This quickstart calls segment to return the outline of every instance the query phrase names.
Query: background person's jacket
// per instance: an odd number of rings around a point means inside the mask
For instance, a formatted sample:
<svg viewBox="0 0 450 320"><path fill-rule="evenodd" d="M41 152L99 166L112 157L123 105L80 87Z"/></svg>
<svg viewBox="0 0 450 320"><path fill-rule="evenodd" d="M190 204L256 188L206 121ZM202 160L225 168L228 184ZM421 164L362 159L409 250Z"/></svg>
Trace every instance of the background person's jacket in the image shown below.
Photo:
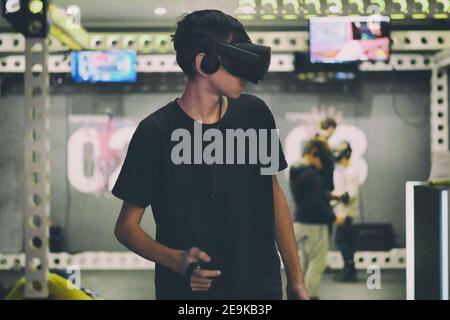
<svg viewBox="0 0 450 320"><path fill-rule="evenodd" d="M298 163L291 166L290 173L290 186L296 206L295 211L295 221L307 224L330 224L336 219L329 201L328 191L324 185L320 172L310 165L303 163Z"/></svg>

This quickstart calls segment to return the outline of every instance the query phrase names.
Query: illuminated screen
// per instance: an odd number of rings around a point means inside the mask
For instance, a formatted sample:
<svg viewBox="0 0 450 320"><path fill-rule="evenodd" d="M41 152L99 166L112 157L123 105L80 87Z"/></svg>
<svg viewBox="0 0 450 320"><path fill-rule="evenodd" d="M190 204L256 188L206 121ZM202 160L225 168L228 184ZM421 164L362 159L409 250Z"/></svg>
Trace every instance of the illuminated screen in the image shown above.
<svg viewBox="0 0 450 320"><path fill-rule="evenodd" d="M135 82L137 75L137 61L136 52L134 51L124 50L126 51L72 51L71 55L72 75L73 80L77 82Z"/></svg>
<svg viewBox="0 0 450 320"><path fill-rule="evenodd" d="M313 63L340 63L360 61L388 61L390 54L390 21L389 17L380 16L360 17L323 17L311 18L309 24L309 47L310 61Z"/></svg>

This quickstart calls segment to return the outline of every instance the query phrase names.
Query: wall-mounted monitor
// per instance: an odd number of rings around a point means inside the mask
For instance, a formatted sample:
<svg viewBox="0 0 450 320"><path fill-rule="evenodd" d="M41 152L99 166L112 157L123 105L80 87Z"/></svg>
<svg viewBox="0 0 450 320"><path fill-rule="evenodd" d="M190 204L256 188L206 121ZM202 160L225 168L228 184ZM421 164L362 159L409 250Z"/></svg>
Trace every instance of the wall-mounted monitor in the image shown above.
<svg viewBox="0 0 450 320"><path fill-rule="evenodd" d="M325 17L311 18L309 24L309 55L311 63L345 63L363 61L388 61L390 57L390 20L388 16L372 16Z"/></svg>
<svg viewBox="0 0 450 320"><path fill-rule="evenodd" d="M137 77L137 56L135 51L126 50L122 51L116 50L118 51L72 51L71 56L71 67L72 79L77 82L135 82Z"/></svg>

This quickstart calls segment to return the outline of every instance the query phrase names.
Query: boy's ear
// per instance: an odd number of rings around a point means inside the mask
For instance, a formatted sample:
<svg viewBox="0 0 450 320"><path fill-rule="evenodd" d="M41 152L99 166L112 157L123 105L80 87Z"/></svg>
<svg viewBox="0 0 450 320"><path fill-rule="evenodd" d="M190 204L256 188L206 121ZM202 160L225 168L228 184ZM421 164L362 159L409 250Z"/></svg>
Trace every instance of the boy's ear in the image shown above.
<svg viewBox="0 0 450 320"><path fill-rule="evenodd" d="M195 56L194 62L195 72L204 77L207 77L207 74L202 70L201 65L202 62L206 55L205 53L201 52Z"/></svg>

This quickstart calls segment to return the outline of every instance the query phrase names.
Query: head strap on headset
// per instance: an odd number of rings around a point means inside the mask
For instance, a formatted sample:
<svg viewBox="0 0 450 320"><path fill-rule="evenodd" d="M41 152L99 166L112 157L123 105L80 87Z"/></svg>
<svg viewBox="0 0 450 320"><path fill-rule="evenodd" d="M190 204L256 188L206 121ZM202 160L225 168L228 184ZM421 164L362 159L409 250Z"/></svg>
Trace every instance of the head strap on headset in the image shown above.
<svg viewBox="0 0 450 320"><path fill-rule="evenodd" d="M188 57L193 64L196 55L201 52L205 52L206 56L202 62L202 69L206 74L211 74L217 71L221 63L227 71L237 77L247 80L256 84L263 79L269 68L271 55L271 47L254 44L250 41L242 42L235 42L227 43L203 38L199 38L190 45L193 49L192 53Z"/></svg>

